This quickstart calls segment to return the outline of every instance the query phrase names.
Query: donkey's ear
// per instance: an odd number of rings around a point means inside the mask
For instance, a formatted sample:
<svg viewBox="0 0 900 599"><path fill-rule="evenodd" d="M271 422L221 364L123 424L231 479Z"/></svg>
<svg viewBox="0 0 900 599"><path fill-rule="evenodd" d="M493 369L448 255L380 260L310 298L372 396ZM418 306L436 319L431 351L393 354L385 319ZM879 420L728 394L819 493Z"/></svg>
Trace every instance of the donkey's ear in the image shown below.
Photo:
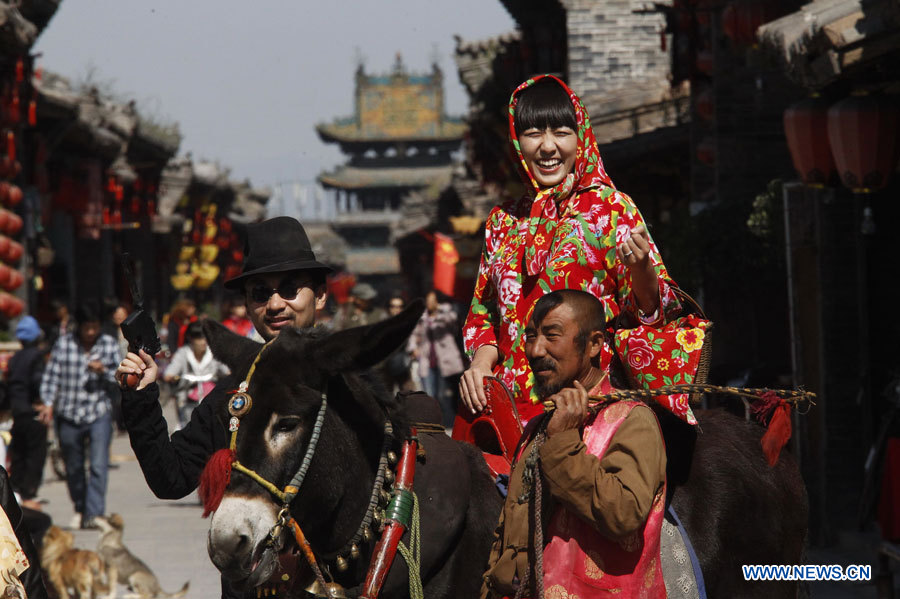
<svg viewBox="0 0 900 599"><path fill-rule="evenodd" d="M402 312L395 316L374 324L340 331L326 338L316 351L316 363L332 373L366 369L382 361L395 350L404 344L415 327L424 310L424 302L420 299L415 299Z"/></svg>
<svg viewBox="0 0 900 599"><path fill-rule="evenodd" d="M262 344L237 334L212 319L204 319L202 327L210 348L215 358L229 367L233 373L239 373L245 370L253 359L260 351Z"/></svg>

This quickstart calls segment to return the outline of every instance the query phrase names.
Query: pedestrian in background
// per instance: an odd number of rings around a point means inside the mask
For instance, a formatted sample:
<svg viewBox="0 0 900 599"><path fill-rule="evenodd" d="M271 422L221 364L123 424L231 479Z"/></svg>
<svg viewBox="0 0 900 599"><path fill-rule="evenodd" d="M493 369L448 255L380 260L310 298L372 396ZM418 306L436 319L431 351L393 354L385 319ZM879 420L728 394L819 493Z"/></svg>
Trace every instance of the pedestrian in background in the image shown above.
<svg viewBox="0 0 900 599"><path fill-rule="evenodd" d="M79 522L82 529L96 528L94 517L104 514L109 462L109 450L112 428L111 403L110 393L115 385L114 373L121 358L115 338L101 333L101 321L97 308L86 303L75 312L76 333L61 336L54 345L41 381L40 396L45 405L51 406L61 450L66 464L67 486L76 514L72 522L73 529ZM89 473L85 472L85 442L89 451Z"/></svg>
<svg viewBox="0 0 900 599"><path fill-rule="evenodd" d="M255 329L252 322L247 315L247 310L241 298L233 297L226 300L225 309L226 318L222 322L228 329L242 336L250 338L254 337L255 333Z"/></svg>
<svg viewBox="0 0 900 599"><path fill-rule="evenodd" d="M377 291L368 283L357 283L350 292L351 300L341 308L334 320L334 329L339 330L371 324L385 319L388 315L384 309L376 306Z"/></svg>
<svg viewBox="0 0 900 599"><path fill-rule="evenodd" d="M416 387L412 380L411 373L412 358L407 345L402 345L387 357L382 366L383 377L388 391L395 393L399 391L413 391ZM404 298L396 294L388 302L388 317L394 317L401 313L405 306Z"/></svg>
<svg viewBox="0 0 900 599"><path fill-rule="evenodd" d="M100 331L116 339L118 346L120 355L124 356L127 352L129 344L121 329L121 325L126 319L130 312L129 308L114 298L107 302L106 310L108 314L103 323ZM113 421L119 434L124 434L126 431L124 424L121 407L121 397L119 393L111 393Z"/></svg>
<svg viewBox="0 0 900 599"><path fill-rule="evenodd" d="M51 420L51 410L40 400L40 385L45 363L46 350L41 343L42 332L36 320L29 315L21 318L14 333L23 346L9 360L6 378L9 401L13 417L12 438L9 450L11 471L10 480L13 490L19 494L23 506L39 510L40 506L35 500L42 481L42 474L47 453L48 426Z"/></svg>
<svg viewBox="0 0 900 599"><path fill-rule="evenodd" d="M167 338L169 351L173 353L184 344L184 335L188 325L192 322L198 321L196 303L190 299L184 298L176 301L171 308L169 316Z"/></svg>
<svg viewBox="0 0 900 599"><path fill-rule="evenodd" d="M54 320L48 330L47 339L48 345L52 347L58 338L67 333L73 332L74 326L67 303L61 299L55 299L51 301L51 305Z"/></svg>
<svg viewBox="0 0 900 599"><path fill-rule="evenodd" d="M410 336L408 347L417 365L418 374L423 384L425 392L437 399L441 406L444 427L448 429L452 428L457 410L457 397L453 389L456 386L451 379L458 377L464 370L463 360L455 338L459 331L459 325L456 312L451 304L439 301L437 292L433 290L426 295L426 309Z"/></svg>
<svg viewBox="0 0 900 599"><path fill-rule="evenodd" d="M176 390L176 397L179 421L179 428L184 427L190 419L191 414L203 398L212 390L219 379L229 374L229 368L214 358L209 347L200 322L194 322L189 325L185 333L186 344L177 350L165 371L164 380L173 385Z"/></svg>

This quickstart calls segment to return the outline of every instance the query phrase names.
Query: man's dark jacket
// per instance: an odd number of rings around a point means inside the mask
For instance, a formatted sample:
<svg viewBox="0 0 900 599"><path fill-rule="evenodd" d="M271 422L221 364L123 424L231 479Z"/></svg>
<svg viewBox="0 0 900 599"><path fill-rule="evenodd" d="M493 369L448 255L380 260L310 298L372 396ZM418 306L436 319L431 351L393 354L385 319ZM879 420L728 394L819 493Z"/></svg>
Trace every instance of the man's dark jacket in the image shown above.
<svg viewBox="0 0 900 599"><path fill-rule="evenodd" d="M39 400L39 391L44 362L44 351L36 346L27 346L17 352L10 358L6 377L7 383L7 392L11 410L14 417L22 416L33 417L36 413L33 404Z"/></svg>
<svg viewBox="0 0 900 599"><path fill-rule="evenodd" d="M227 448L230 440L227 424L218 414L224 413L218 409L228 398L228 391L237 388L238 384L233 375L222 379L194 410L187 425L169 436L168 429L159 401L159 387L155 382L140 391L123 390L122 411L131 444L149 487L159 499L180 499L190 494L198 487L200 475L211 455L219 449ZM231 588L223 577L222 582L222 599L231 599L243 597L241 593Z"/></svg>

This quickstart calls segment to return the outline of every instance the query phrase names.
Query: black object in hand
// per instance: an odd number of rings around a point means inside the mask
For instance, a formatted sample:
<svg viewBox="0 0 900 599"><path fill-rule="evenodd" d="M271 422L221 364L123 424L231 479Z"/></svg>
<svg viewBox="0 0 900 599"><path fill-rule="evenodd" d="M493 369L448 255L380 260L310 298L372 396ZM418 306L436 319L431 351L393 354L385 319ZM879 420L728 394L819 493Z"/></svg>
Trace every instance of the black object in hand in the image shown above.
<svg viewBox="0 0 900 599"><path fill-rule="evenodd" d="M161 350L161 344L157 333L155 324L151 316L143 310L139 309L129 315L121 324L121 330L129 345L129 351L138 354L140 349L143 349L149 356L153 357Z"/></svg>

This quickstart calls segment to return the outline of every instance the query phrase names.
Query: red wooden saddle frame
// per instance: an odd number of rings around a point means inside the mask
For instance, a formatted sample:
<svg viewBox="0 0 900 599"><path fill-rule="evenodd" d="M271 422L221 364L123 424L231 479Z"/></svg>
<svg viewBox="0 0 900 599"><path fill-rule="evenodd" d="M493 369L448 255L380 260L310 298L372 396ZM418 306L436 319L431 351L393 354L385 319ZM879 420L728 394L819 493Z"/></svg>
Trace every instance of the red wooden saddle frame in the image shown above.
<svg viewBox="0 0 900 599"><path fill-rule="evenodd" d="M500 379L493 377L484 377L484 383L487 405L483 411L473 414L463 407L457 413L452 434L453 439L469 443L480 449L491 473L495 477L500 474L509 475L515 449L522 434L523 428L512 396Z"/></svg>

